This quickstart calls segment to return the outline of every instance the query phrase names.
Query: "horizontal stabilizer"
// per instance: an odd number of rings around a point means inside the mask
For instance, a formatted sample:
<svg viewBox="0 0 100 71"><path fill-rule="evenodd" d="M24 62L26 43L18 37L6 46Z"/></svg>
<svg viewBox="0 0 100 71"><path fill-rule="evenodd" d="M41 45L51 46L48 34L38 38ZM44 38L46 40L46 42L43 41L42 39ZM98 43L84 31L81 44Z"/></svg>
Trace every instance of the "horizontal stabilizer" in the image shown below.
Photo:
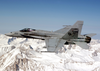
<svg viewBox="0 0 100 71"><path fill-rule="evenodd" d="M90 33L92 34L85 34L85 36L87 36L92 37L96 35L95 33Z"/></svg>
<svg viewBox="0 0 100 71"><path fill-rule="evenodd" d="M88 47L87 43L83 42L73 42L75 43L79 46L84 49L89 49L89 45Z"/></svg>

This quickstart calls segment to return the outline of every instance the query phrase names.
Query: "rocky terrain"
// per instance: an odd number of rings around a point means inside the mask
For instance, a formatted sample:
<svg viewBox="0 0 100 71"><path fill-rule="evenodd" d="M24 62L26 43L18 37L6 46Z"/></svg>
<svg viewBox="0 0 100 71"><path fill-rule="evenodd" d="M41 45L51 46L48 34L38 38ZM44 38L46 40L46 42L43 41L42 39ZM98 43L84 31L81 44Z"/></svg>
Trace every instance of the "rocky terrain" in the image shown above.
<svg viewBox="0 0 100 71"><path fill-rule="evenodd" d="M45 42L42 40L33 39L21 38L8 37L4 35L1 34L0 37L0 71L100 71L100 40L91 39L93 40L90 42L92 43L88 44L90 48L87 50L80 47L76 45L70 45L72 46L65 45L63 46L61 51L58 53L40 52L46 50L45 46Z"/></svg>

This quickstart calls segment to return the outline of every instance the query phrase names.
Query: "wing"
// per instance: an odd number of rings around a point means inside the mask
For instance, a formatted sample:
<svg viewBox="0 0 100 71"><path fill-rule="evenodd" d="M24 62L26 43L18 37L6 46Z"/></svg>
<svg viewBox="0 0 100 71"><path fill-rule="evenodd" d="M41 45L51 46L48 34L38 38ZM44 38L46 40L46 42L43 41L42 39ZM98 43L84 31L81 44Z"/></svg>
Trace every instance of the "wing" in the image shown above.
<svg viewBox="0 0 100 71"><path fill-rule="evenodd" d="M56 52L60 49L61 49L64 44L66 41L55 37L51 37L53 38L46 38L45 42L46 42L47 51L52 52Z"/></svg>
<svg viewBox="0 0 100 71"><path fill-rule="evenodd" d="M55 32L55 33L59 33L64 34L69 31L69 30L71 27L72 26L68 26L66 27L65 27L56 31Z"/></svg>

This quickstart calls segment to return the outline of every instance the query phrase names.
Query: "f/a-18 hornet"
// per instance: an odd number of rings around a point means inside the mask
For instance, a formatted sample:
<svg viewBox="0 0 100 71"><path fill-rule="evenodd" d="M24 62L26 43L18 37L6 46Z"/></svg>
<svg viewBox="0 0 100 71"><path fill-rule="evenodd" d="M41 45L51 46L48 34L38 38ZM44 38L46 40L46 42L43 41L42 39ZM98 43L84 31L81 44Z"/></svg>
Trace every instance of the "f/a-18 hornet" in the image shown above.
<svg viewBox="0 0 100 71"><path fill-rule="evenodd" d="M65 43L65 45L72 44L76 44L85 49L89 49L88 45L86 44L89 43L90 43L92 35L93 36L97 34L89 34L81 35L82 25L83 27L83 21L78 21L72 26L67 26L59 30L53 32L51 31L38 30L34 29L26 28L16 32L13 32L5 34L5 35L13 37L28 38L38 39L45 40L48 53L49 52L55 52L59 50Z"/></svg>

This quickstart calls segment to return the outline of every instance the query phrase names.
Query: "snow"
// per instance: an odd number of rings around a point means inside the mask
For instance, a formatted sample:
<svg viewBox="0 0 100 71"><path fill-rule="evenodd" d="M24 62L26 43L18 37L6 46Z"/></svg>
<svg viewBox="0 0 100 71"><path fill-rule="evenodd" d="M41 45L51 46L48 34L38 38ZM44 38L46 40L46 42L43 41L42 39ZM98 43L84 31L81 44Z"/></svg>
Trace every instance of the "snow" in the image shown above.
<svg viewBox="0 0 100 71"><path fill-rule="evenodd" d="M41 51L45 50L46 52L46 48L44 48L45 46L45 42L42 40L32 39L20 38L16 38L8 37L4 35L0 35L0 71L100 71L100 40L98 40L92 39L91 43L87 45L91 46L89 47L91 48L87 50L83 49L80 47L76 45L72 45L71 48L67 45L65 45L63 46L61 51L58 53L42 52L39 51L43 50Z"/></svg>

